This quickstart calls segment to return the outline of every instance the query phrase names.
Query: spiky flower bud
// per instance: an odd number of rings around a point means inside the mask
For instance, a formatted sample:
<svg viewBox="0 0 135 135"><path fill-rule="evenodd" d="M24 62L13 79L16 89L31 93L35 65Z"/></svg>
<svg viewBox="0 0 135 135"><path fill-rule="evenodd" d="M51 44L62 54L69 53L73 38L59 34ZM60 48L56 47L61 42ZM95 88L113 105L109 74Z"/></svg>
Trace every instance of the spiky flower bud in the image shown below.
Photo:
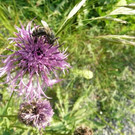
<svg viewBox="0 0 135 135"><path fill-rule="evenodd" d="M47 126L49 126L51 120L54 113L49 101L45 100L43 101L41 100L37 100L39 101L34 101L22 103L20 106L20 107L18 115L19 120L23 123L30 126L37 127L38 129L45 128Z"/></svg>

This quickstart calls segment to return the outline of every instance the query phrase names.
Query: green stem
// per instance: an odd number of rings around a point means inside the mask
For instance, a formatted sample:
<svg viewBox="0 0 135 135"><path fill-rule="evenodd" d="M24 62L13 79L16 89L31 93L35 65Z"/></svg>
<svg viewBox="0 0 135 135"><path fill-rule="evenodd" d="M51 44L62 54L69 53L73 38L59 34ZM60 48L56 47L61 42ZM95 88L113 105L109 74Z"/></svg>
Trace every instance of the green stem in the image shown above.
<svg viewBox="0 0 135 135"><path fill-rule="evenodd" d="M0 115L0 117L9 117L7 118L12 117L17 117L17 115Z"/></svg>
<svg viewBox="0 0 135 135"><path fill-rule="evenodd" d="M66 23L67 20L67 18L61 26L56 33L56 37L58 35L63 28Z"/></svg>
<svg viewBox="0 0 135 135"><path fill-rule="evenodd" d="M21 126L14 125L9 126L12 127L13 127L25 130L29 129Z"/></svg>
<svg viewBox="0 0 135 135"><path fill-rule="evenodd" d="M4 111L3 110L3 115L7 113L7 110L9 106L11 100L14 94L14 91L13 91L9 100Z"/></svg>

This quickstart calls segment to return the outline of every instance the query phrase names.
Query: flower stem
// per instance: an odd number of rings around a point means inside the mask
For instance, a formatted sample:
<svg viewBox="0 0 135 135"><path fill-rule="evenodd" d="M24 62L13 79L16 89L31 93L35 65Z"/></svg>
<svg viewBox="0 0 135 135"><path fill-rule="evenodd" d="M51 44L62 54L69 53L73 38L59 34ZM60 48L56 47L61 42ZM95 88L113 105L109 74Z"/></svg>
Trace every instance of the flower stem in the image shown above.
<svg viewBox="0 0 135 135"><path fill-rule="evenodd" d="M14 91L13 91L9 100L6 106L6 107L3 112L3 116L5 114L7 114L7 110L9 106L11 100L14 94Z"/></svg>

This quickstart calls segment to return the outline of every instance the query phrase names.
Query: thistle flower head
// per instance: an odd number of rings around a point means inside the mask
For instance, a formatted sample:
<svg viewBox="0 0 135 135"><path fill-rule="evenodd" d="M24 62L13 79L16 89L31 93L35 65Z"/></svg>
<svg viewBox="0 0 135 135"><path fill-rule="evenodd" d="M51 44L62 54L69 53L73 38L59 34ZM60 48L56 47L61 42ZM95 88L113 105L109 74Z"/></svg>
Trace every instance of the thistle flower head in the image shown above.
<svg viewBox="0 0 135 135"><path fill-rule="evenodd" d="M47 87L59 82L60 80L57 74L57 70L63 71L69 67L71 66L65 61L67 58L67 53L66 55L64 50L62 53L59 49L60 46L58 42L55 42L55 46L54 44L49 42L47 36L42 35L37 37L32 36L32 31L38 27L36 25L32 30L31 26L32 22L29 22L26 28L26 30L22 24L21 27L22 28L16 27L17 31L16 36L15 38L10 38L16 49L15 51L10 49L10 51L13 51L11 55L6 56L5 60L3 60L4 66L5 67L0 68L0 77L1 77L5 74L7 74L7 81L5 81L9 83L12 88L12 90L18 90L18 91L20 95L24 95L25 93L25 98L32 100L34 98L41 98L42 95L46 96L44 93L43 89L46 89Z"/></svg>
<svg viewBox="0 0 135 135"><path fill-rule="evenodd" d="M51 120L54 113L51 106L49 101L45 100L44 101L38 100L39 101L34 101L22 103L20 106L19 112L18 115L19 120L23 123L27 125L34 126L32 127L37 127L38 129L45 128L47 126L49 126Z"/></svg>

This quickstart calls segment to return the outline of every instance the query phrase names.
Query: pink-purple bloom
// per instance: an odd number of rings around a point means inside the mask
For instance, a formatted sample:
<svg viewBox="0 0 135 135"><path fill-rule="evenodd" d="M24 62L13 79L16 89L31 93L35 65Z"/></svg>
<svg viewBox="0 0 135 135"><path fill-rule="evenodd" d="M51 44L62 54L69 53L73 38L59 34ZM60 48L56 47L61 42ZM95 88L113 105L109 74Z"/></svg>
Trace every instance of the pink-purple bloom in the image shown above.
<svg viewBox="0 0 135 135"><path fill-rule="evenodd" d="M20 105L20 107L18 115L19 120L23 123L30 126L37 127L38 129L45 128L47 125L48 127L52 119L52 117L54 113L49 101L45 100L44 101L40 100L37 101L25 102Z"/></svg>
<svg viewBox="0 0 135 135"><path fill-rule="evenodd" d="M58 41L53 44L48 42L48 39L44 36L37 37L33 37L32 34L33 29L38 28L35 25L32 29L31 26L32 22L33 21L29 22L26 28L26 30L22 24L21 23L21 28L17 27L16 28L18 32L16 33L16 37L12 38L10 38L12 43L13 43L16 48L16 50L14 50L8 49L13 52L12 53L12 54L3 57L7 57L3 60L4 66L5 67L0 68L0 77L1 77L5 74L7 75L6 79L6 83L9 83L13 91L18 91L19 95L25 95L25 98L31 100L35 98L41 98L41 96L46 96L44 92L45 91L47 87L51 86L56 83L57 83L62 80L60 79L59 79L57 71L59 70L63 72L65 72L63 71L71 66L64 60L66 60L68 55L67 56L66 51L60 51L59 48L62 45L59 45Z"/></svg>

